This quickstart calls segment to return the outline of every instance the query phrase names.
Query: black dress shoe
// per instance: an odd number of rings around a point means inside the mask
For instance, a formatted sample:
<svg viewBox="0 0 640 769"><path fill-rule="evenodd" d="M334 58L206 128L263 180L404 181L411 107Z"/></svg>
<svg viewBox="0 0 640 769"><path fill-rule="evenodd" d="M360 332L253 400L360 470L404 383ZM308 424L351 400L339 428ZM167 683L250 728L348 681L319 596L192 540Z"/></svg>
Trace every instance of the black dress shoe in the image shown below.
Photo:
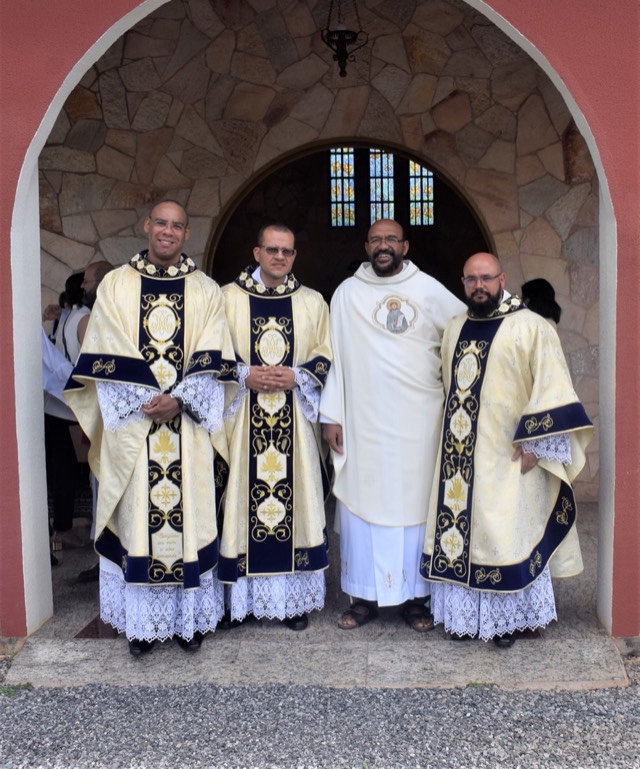
<svg viewBox="0 0 640 769"><path fill-rule="evenodd" d="M151 652L155 644L155 641L147 641L135 639L129 641L129 651L133 656L138 657Z"/></svg>
<svg viewBox="0 0 640 769"><path fill-rule="evenodd" d="M76 578L76 582L81 583L88 583L97 581L99 580L100 568L98 562L94 567L81 571Z"/></svg>
<svg viewBox="0 0 640 769"><path fill-rule="evenodd" d="M513 646L516 640L516 636L515 633L507 633L500 636L495 636L493 639L495 645L499 648L509 648Z"/></svg>
<svg viewBox="0 0 640 769"><path fill-rule="evenodd" d="M244 620L234 619L231 618L229 609L227 610L223 616L223 618L217 623L217 628L224 630L228 630L233 629L238 627L242 624Z"/></svg>
<svg viewBox="0 0 640 769"><path fill-rule="evenodd" d="M192 638L187 640L178 636L176 640L183 650L190 652L194 652L199 650L201 646L203 638L203 634L196 632Z"/></svg>
<svg viewBox="0 0 640 769"><path fill-rule="evenodd" d="M305 613L291 617L286 617L283 621L286 626L290 629L296 631L301 631L306 629L308 625L308 617L306 613Z"/></svg>

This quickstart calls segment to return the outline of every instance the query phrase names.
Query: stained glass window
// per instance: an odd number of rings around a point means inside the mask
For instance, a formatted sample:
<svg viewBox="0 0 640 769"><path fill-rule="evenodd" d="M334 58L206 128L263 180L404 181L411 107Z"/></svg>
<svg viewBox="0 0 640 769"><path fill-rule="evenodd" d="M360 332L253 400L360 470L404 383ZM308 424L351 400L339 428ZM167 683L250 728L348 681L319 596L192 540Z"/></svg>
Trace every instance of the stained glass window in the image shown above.
<svg viewBox="0 0 640 769"><path fill-rule="evenodd" d="M333 148L330 152L331 198L331 225L335 227L346 226L355 226L354 148Z"/></svg>
<svg viewBox="0 0 640 769"><path fill-rule="evenodd" d="M409 221L411 226L422 225L432 225L434 221L433 178L432 172L414 161L409 161L409 198L410 214Z"/></svg>
<svg viewBox="0 0 640 769"><path fill-rule="evenodd" d="M369 154L370 186L370 224L380 219L394 219L394 158L393 154L377 149L370 149Z"/></svg>
<svg viewBox="0 0 640 769"><path fill-rule="evenodd" d="M377 148L338 147L330 150L331 227L356 227L356 166L358 175L358 193L362 210L359 215L365 218L366 194L366 185L369 184L369 219L371 223L383 218L394 219L397 214L412 226L434 225L434 174L422 165ZM409 207L409 217L405 215Z"/></svg>

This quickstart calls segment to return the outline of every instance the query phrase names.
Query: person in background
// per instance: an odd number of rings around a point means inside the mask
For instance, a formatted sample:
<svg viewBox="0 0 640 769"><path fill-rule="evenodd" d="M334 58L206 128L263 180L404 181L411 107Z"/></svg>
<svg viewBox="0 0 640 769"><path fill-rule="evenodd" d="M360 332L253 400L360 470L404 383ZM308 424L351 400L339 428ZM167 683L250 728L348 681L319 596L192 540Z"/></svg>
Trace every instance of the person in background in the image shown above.
<svg viewBox="0 0 640 769"><path fill-rule="evenodd" d="M84 294L83 299L85 305L91 310L96 302L98 287L105 276L115 268L108 262L103 260L97 262L93 262L86 267L83 281L81 285ZM90 481L92 493L92 522L90 534L91 539L94 540L95 534L96 509L97 503L97 482L94 474L90 471ZM77 577L77 582L81 583L96 582L99 578L99 562L92 567L81 571ZM78 331L83 340L88 322L88 317L87 322L80 325Z"/></svg>
<svg viewBox="0 0 640 769"><path fill-rule="evenodd" d="M64 319L71 309L67 302L66 292L62 291L59 296L58 304L50 304L45 307L42 314L42 319L43 323L52 321L51 332L47 335L51 342L55 344L55 342L58 326Z"/></svg>
<svg viewBox="0 0 640 769"><path fill-rule="evenodd" d="M560 320L562 310L555 298L555 292L551 284L545 278L537 278L524 283L521 288L521 296L524 303L530 310L553 322L557 325Z"/></svg>
<svg viewBox="0 0 640 769"><path fill-rule="evenodd" d="M48 491L51 498L53 515L51 537L52 563L56 558L55 553L63 549L65 534L72 530L76 493L80 483L80 469L71 433L77 422L65 403L45 392L45 449ZM90 311L83 303L84 292L81 287L85 273L74 273L66 281L64 291L69 309L59 322L54 346L72 367L79 356L83 334Z"/></svg>
<svg viewBox="0 0 640 769"><path fill-rule="evenodd" d="M68 425L65 430L61 431L62 439L62 450L66 448L66 441L70 426L77 424L73 413L64 401L62 393L73 367L52 342L49 336L41 329L42 374L45 418L45 453L48 490L52 493L55 486L56 474L59 470L55 463L58 458L58 450L51 432L60 423ZM53 528L49 520L50 555L51 565L55 566L59 564L59 556L53 552Z"/></svg>

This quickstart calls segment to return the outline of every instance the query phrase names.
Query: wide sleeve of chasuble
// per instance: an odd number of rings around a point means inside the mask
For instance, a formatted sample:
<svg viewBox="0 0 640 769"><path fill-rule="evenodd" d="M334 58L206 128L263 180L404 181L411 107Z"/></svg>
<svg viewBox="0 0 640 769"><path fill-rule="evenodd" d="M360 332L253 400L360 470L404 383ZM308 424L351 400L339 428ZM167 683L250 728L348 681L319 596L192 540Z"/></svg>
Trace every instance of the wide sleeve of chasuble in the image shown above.
<svg viewBox="0 0 640 769"><path fill-rule="evenodd" d="M566 434L570 437L572 462L566 465L541 459L542 465L568 482L572 482L585 465L586 459L585 451L593 436L593 427L573 387L571 377L557 332L547 321L532 313L523 311L519 317L528 323L527 329L531 335L530 369L532 378L530 397L522 413L514 434L514 444L542 437Z"/></svg>
<svg viewBox="0 0 640 769"><path fill-rule="evenodd" d="M96 381L110 381L144 386L160 392L159 384L138 348L138 330L140 311L140 276L126 265L106 275L99 287L96 301L91 314L80 356L65 390L65 398L76 415L81 426L90 441L89 461L92 471L100 479L100 451L103 435L103 427L96 390ZM134 425L122 435L122 450L124 455L137 451L144 440L149 429L148 420L144 420Z"/></svg>

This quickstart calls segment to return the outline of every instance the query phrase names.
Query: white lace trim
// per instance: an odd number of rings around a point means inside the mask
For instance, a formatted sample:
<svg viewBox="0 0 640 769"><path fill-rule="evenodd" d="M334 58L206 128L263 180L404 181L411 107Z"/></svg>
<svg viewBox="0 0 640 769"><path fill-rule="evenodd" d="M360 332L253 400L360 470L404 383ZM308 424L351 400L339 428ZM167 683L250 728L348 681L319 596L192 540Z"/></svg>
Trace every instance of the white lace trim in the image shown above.
<svg viewBox="0 0 640 769"><path fill-rule="evenodd" d="M552 461L556 461L566 465L571 464L572 458L570 437L565 433L562 434L542 437L521 443L523 452L528 453L532 453L539 459L546 459Z"/></svg>
<svg viewBox="0 0 640 769"><path fill-rule="evenodd" d="M324 605L326 591L324 571L317 572L299 572L294 574L278 575L267 577L242 577L234 584L226 586L226 596L232 619L242 620L249 614L253 614L256 618L277 619L282 620L286 617L292 617L315 610L321 610Z"/></svg>
<svg viewBox="0 0 640 769"><path fill-rule="evenodd" d="M142 406L150 402L158 393L148 387L126 383L107 382L97 381L96 386L99 405L105 429L112 432L127 425L142 420L145 415L141 410Z"/></svg>
<svg viewBox="0 0 640 769"><path fill-rule="evenodd" d="M125 383L104 382L98 381L96 385L99 404L105 429L112 432L144 418L144 414L141 410L143 405L148 403L159 393L147 387ZM200 424L210 433L221 428L224 405L224 386L208 373L201 373L189 377L178 384L171 393L181 398L201 420Z"/></svg>
<svg viewBox="0 0 640 769"><path fill-rule="evenodd" d="M128 640L163 641L177 635L189 641L197 631L202 634L214 631L224 612L224 587L211 572L201 576L199 588L186 590L180 585L165 585L151 586L126 584L122 574L100 565L100 618L127 636Z"/></svg>
<svg viewBox="0 0 640 769"><path fill-rule="evenodd" d="M222 427L224 406L224 385L216 380L211 373L200 373L188 377L180 382L170 394L180 397L201 420L200 424L210 433L217 431Z"/></svg>
<svg viewBox="0 0 640 769"><path fill-rule="evenodd" d="M557 618L553 588L548 566L533 583L519 592L511 593L498 593L477 591L461 586L445 583L431 582L431 609L436 624L444 623L445 631L459 635L479 636L482 640L487 641L496 636L517 631L532 630L545 626Z"/></svg>
<svg viewBox="0 0 640 769"><path fill-rule="evenodd" d="M225 420L231 418L239 409L242 403L247 390L244 382L249 374L249 368L243 363L237 362L238 389L234 398L230 405L225 410L223 415Z"/></svg>
<svg viewBox="0 0 640 769"><path fill-rule="evenodd" d="M318 383L306 370L299 367L292 367L297 387L294 392L304 416L311 422L316 422L318 418L321 391ZM224 420L232 417L239 409L247 392L245 381L249 373L249 367L242 363L237 363L239 389L234 399L224 412Z"/></svg>
<svg viewBox="0 0 640 769"><path fill-rule="evenodd" d="M308 421L315 423L318 418L321 390L320 386L316 379L311 376L308 371L303 368L297 367L293 367L297 388L293 390L303 414Z"/></svg>

